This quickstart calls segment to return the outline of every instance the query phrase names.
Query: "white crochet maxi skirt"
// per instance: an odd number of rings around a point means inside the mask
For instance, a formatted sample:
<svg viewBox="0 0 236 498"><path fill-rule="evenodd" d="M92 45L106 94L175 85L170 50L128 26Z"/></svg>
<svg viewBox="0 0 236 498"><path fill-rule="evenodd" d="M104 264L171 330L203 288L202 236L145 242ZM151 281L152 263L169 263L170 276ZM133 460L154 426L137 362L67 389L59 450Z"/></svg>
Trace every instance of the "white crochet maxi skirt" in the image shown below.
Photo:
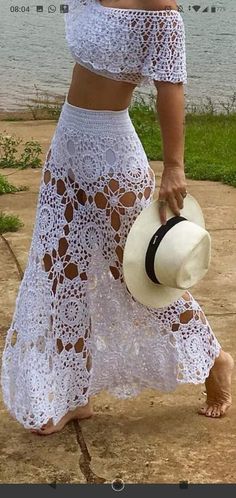
<svg viewBox="0 0 236 498"><path fill-rule="evenodd" d="M90 396L105 390L117 398L135 397L146 387L168 392L175 389L178 383L203 383L220 351L220 346L202 310L190 293L167 307L155 309L142 305L131 296L124 282L122 271L122 258L126 237L136 217L152 201L155 185L155 178L142 145L131 121L128 108L121 111L103 111L89 110L73 106L65 100L43 168L32 240L27 265L18 292L14 314L6 339L2 362L1 382L4 402L11 415L27 428L39 428L51 418L55 425L67 411L86 404Z"/></svg>

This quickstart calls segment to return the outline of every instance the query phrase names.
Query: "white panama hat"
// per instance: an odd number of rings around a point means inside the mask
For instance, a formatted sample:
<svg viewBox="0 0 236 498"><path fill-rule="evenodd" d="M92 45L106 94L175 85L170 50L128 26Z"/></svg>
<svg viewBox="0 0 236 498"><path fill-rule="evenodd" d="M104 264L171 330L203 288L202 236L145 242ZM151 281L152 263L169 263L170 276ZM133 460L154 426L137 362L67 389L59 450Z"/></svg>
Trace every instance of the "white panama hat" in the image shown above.
<svg viewBox="0 0 236 498"><path fill-rule="evenodd" d="M161 225L158 201L154 201L138 215L129 232L124 249L123 262L124 279L128 289L135 299L146 306L157 308L169 305L180 298L187 290L201 280L208 271L211 257L211 239L209 234L205 229L205 222L201 208L194 197L189 194L184 198L184 205L179 217L174 214L166 204L167 225Z"/></svg>

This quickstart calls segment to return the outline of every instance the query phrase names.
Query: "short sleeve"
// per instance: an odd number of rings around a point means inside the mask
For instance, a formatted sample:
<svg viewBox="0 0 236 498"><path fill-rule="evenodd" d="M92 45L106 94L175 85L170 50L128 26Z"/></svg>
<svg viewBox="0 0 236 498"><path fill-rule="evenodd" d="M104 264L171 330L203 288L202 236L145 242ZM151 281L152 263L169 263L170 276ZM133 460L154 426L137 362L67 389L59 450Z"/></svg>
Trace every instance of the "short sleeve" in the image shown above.
<svg viewBox="0 0 236 498"><path fill-rule="evenodd" d="M176 14L171 11L165 18L160 20L158 27L155 33L152 37L151 47L151 51L149 55L150 67L150 75L154 81L165 81L175 83L182 82L187 85L186 55L185 34L185 29L183 20L179 12L175 10Z"/></svg>

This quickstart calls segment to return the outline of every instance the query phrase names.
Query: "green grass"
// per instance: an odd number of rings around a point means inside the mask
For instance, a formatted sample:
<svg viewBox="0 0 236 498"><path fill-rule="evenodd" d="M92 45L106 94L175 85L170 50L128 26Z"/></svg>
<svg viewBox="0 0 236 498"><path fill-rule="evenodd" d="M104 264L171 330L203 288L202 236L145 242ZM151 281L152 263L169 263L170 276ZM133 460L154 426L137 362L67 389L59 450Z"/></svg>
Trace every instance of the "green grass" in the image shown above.
<svg viewBox="0 0 236 498"><path fill-rule="evenodd" d="M0 234L2 234L8 232L14 232L18 230L24 225L17 215L8 215L2 212L0 212Z"/></svg>
<svg viewBox="0 0 236 498"><path fill-rule="evenodd" d="M186 176L192 179L199 180L207 180L218 181L236 187L236 113L231 115L221 115L217 116L213 115L186 115L185 160L185 164Z"/></svg>
<svg viewBox="0 0 236 498"><path fill-rule="evenodd" d="M29 190L29 187L27 186L21 186L17 187L9 183L7 179L2 175L0 173L0 195L2 195L8 193L12 193L16 192Z"/></svg>
<svg viewBox="0 0 236 498"><path fill-rule="evenodd" d="M186 112L185 157L185 167L186 177L197 180L207 180L218 181L236 187L236 112L216 114L212 111L206 110L204 111ZM132 120L149 160L163 160L160 128L155 109L152 105L148 105L143 103L134 105L129 112Z"/></svg>
<svg viewBox="0 0 236 498"><path fill-rule="evenodd" d="M0 234L2 234L6 232L14 232L18 230L23 226L23 224L17 215L8 215L3 212L0 212ZM8 180L1 175L0 176L0 195L2 195L8 193L13 193L15 192L29 190L28 186L24 186L16 187L8 182Z"/></svg>

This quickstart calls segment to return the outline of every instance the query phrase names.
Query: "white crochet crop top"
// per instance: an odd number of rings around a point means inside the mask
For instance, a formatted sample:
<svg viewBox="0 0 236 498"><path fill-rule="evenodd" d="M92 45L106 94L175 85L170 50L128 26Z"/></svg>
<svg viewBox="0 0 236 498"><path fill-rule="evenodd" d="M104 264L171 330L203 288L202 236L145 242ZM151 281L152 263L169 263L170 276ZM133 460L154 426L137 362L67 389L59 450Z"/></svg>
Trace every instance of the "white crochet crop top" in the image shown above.
<svg viewBox="0 0 236 498"><path fill-rule="evenodd" d="M154 11L131 9L122 9L103 6L99 0L66 0L70 11L64 15L66 40L71 53L74 60L86 68L98 74L117 80L127 81L139 86L149 84L154 80L187 83L185 40L185 31L183 19L179 11L175 10L162 10Z"/></svg>

